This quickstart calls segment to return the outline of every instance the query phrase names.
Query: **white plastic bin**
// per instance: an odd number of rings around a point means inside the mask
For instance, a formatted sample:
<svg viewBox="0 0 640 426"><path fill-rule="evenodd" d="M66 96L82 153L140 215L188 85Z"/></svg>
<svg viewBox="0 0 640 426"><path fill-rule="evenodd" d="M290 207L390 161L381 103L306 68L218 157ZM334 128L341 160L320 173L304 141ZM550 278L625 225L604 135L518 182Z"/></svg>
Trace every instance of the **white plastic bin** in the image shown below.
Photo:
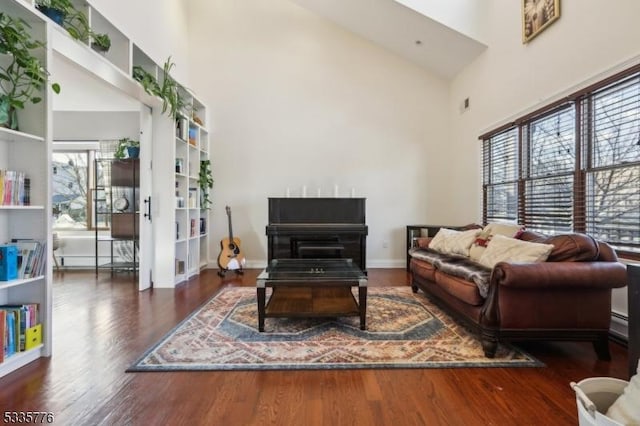
<svg viewBox="0 0 640 426"><path fill-rule="evenodd" d="M619 379L607 377L596 377L585 379L577 383L572 382L571 386L576 393L576 398L579 426L623 426L622 424L606 416L606 413L609 408L623 392L629 382Z"/></svg>

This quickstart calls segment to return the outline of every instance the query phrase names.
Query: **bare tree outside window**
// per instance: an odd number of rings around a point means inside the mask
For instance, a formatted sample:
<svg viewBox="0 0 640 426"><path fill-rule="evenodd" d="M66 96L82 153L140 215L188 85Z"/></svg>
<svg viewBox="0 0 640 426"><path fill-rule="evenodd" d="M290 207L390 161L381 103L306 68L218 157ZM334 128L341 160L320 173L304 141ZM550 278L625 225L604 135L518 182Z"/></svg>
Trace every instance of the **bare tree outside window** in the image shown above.
<svg viewBox="0 0 640 426"><path fill-rule="evenodd" d="M618 81L604 83L592 90L583 92L572 101L560 106L554 106L530 118L523 118L519 124L484 137L483 159L484 220L512 219L531 229L549 234L577 231L586 232L633 256L640 254L640 72L637 67L633 72L622 73ZM510 179L509 171L513 166L513 152L520 149L520 161L516 163L518 179Z"/></svg>
<svg viewBox="0 0 640 426"><path fill-rule="evenodd" d="M87 229L88 207L87 200L88 190L88 152L60 152L53 154L53 197L52 201L53 207L54 229Z"/></svg>

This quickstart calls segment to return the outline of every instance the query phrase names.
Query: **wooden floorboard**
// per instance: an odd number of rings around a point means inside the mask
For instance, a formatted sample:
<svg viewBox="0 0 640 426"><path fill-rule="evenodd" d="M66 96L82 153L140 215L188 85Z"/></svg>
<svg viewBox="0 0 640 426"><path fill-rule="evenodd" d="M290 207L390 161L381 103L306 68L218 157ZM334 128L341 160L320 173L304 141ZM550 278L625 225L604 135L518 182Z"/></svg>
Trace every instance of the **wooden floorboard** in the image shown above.
<svg viewBox="0 0 640 426"><path fill-rule="evenodd" d="M611 342L612 362L598 361L590 343L531 343L520 346L546 364L545 368L500 368L365 370L125 373L126 369L146 350L224 286L254 286L258 270L248 270L242 277L229 272L223 280L212 270L175 289L161 289L139 292L129 274L101 274L97 279L92 272L73 272L55 273L53 322L53 356L30 364L0 380L0 416L6 411L48 411L54 414L56 424L71 425L405 425L577 425L575 397L568 383L588 377L607 376L627 379L627 355L625 347ZM370 269L369 286L409 285L409 275L402 269Z"/></svg>

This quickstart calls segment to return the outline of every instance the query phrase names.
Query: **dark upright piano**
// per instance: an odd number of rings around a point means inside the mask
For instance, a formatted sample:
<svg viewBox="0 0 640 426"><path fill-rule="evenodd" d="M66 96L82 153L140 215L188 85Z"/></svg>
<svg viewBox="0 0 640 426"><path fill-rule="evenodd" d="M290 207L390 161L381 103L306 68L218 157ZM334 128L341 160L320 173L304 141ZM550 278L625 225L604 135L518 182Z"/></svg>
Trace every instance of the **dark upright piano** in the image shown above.
<svg viewBox="0 0 640 426"><path fill-rule="evenodd" d="M366 238L368 231L365 219L365 198L269 198L269 222L265 229L268 240L268 261L280 258L350 258L366 273Z"/></svg>

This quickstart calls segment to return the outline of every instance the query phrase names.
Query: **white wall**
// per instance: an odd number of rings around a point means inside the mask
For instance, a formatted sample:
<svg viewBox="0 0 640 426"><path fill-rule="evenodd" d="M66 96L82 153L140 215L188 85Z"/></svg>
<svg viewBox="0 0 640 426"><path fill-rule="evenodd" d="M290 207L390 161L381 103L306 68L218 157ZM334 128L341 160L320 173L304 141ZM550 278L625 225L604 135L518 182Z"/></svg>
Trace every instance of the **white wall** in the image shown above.
<svg viewBox="0 0 640 426"><path fill-rule="evenodd" d="M440 194L439 204L443 207L436 220L450 218L448 222L465 223L481 219L481 156L479 135L526 112L540 107L561 96L628 65L640 62L640 27L636 22L640 12L640 2L636 0L619 0L614 3L597 0L562 0L560 19L526 45L522 45L521 6L519 1L485 0L487 21L484 41L490 46L474 63L463 71L452 83L450 100L451 136L449 155L452 166L449 190ZM620 289L614 298L614 310L626 313L626 289ZM458 105L466 97L470 98L471 109L460 115Z"/></svg>
<svg viewBox="0 0 640 426"><path fill-rule="evenodd" d="M172 71L172 76L182 84L188 86L189 46L187 37L189 24L187 20L186 5L186 0L88 0L89 3L137 45L160 66L161 66L170 55L176 66Z"/></svg>
<svg viewBox="0 0 640 426"><path fill-rule="evenodd" d="M358 37L286 0L223 0L199 1L190 3L191 88L208 104L212 122L212 157L214 177L213 254L219 251L218 241L227 234L226 204L232 207L234 236L240 237L247 259L255 265L266 262L267 197L283 196L287 187L297 196L304 184L312 197L320 186L323 196L332 195L334 183L345 197L355 187L356 195L367 197L368 249L368 266L403 265L405 257L404 225L424 221L429 210L436 209L430 194L443 180L430 172L429 166L440 161L433 157L448 140L448 88L446 83L412 64L365 40Z"/></svg>

